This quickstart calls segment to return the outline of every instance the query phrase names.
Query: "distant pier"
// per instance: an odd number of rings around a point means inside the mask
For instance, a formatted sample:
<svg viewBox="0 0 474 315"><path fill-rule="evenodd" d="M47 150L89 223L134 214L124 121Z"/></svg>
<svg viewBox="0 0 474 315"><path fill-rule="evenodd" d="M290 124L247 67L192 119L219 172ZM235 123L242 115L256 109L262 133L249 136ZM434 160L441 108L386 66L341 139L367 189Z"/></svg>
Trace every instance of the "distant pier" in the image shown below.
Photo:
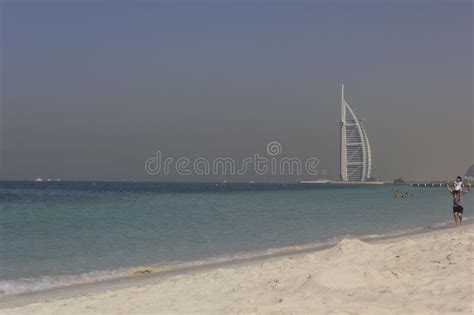
<svg viewBox="0 0 474 315"><path fill-rule="evenodd" d="M416 183L411 183L409 184L413 187L446 187L447 185L447 183L445 182L435 182L437 183L429 182L414 182Z"/></svg>

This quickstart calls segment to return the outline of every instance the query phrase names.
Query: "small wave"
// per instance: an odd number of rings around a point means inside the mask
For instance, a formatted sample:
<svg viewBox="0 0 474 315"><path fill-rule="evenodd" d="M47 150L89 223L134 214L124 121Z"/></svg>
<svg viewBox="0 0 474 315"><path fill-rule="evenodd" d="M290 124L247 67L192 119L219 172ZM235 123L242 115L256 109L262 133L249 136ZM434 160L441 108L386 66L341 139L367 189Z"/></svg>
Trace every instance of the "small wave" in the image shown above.
<svg viewBox="0 0 474 315"><path fill-rule="evenodd" d="M375 239L380 239L389 238L407 235L408 234L420 232L426 229L427 228L431 228L431 226L427 226L429 227L422 227L404 230L400 230L388 233L376 234L370 234L359 236L358 238L365 241L369 241Z"/></svg>
<svg viewBox="0 0 474 315"><path fill-rule="evenodd" d="M113 279L128 275L127 271L118 269L119 270L105 271L94 271L78 275L39 276L41 277L22 278L13 280L0 280L0 295L11 295L22 294L45 290L72 285L90 283Z"/></svg>
<svg viewBox="0 0 474 315"><path fill-rule="evenodd" d="M316 250L319 248L335 245L343 237L338 237L322 242L316 242L307 244L282 247L278 247L261 250L233 253L233 254L215 256L191 261L172 261L162 262L155 264L105 271L94 271L77 275L66 275L44 276L26 278L22 278L11 280L0 280L0 296L5 295L14 295L25 294L57 288L75 285L93 283L121 278L129 276L140 275L161 272L172 271L176 271L193 268L210 266L266 257L277 255L282 255L305 250Z"/></svg>

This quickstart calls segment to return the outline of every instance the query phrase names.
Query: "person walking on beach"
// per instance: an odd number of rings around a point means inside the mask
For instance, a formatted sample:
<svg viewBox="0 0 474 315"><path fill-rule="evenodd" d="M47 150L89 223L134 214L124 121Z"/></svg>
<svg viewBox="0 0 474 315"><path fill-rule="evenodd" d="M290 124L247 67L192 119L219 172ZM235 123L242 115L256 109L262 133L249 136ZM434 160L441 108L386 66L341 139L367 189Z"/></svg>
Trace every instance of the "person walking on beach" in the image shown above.
<svg viewBox="0 0 474 315"><path fill-rule="evenodd" d="M462 181L460 186L458 179L461 177L458 177L455 184L455 188L451 190L450 183L451 185L450 181L447 185L447 190L452 194L453 198L453 214L456 226L460 226L462 223L463 208L462 204L462 200L463 196L471 190L471 184L468 184L468 189L465 191L463 191L462 186Z"/></svg>

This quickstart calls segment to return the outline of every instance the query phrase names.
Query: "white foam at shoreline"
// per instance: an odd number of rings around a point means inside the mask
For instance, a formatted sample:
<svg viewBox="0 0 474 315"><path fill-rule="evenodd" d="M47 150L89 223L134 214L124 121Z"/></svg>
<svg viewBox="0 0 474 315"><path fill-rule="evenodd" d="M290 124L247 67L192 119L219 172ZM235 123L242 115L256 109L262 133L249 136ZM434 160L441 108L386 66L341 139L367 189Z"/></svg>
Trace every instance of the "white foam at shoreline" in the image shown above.
<svg viewBox="0 0 474 315"><path fill-rule="evenodd" d="M94 271L78 275L40 276L42 277L23 278L12 280L0 280L0 295L12 295L21 294L67 286L71 285L89 283L113 279L127 275L126 270L113 270L111 271Z"/></svg>

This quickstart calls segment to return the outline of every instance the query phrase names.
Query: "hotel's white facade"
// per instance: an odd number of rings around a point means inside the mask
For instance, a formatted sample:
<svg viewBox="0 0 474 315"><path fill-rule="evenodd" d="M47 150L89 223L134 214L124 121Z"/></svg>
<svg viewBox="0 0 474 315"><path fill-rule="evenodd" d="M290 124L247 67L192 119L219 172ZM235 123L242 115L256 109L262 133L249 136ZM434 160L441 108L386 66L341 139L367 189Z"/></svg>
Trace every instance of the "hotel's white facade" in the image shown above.
<svg viewBox="0 0 474 315"><path fill-rule="evenodd" d="M371 152L369 141L362 121L358 119L352 109L344 99L344 87L342 84L341 106L340 139L340 172L341 180L346 181L363 181L368 180L371 176L372 161Z"/></svg>

